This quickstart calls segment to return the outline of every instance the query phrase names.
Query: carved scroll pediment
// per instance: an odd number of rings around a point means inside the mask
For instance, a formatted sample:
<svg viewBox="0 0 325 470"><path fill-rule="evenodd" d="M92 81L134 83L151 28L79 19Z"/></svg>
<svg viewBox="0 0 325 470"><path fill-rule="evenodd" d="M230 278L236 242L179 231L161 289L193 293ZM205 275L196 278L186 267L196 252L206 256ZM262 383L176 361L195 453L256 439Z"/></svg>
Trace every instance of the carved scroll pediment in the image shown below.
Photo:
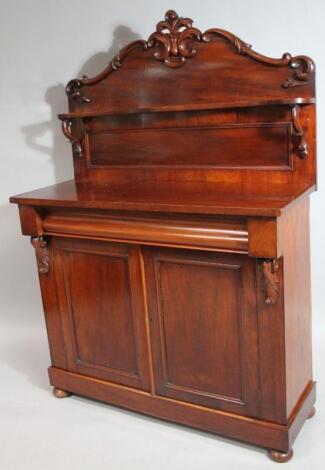
<svg viewBox="0 0 325 470"><path fill-rule="evenodd" d="M124 47L113 59L105 70L94 78L83 77L79 79L73 79L67 84L66 91L69 98L81 104L88 104L92 100L81 92L83 87L94 85L104 79L111 73L119 69L130 52L139 48L145 51L149 50L153 53L149 57L161 62L169 68L178 68L184 66L188 59L193 59L198 53L197 47L198 43L206 44L218 38L222 38L233 48L234 52L252 59L260 63L274 67L287 67L293 71L284 82L278 85L283 88L291 88L308 84L313 76L315 67L313 62L308 56L294 56L286 52L280 59L269 58L254 51L251 46L230 32L216 28L210 29L203 33L193 26L193 21L189 18L179 17L175 10L168 10L164 20L157 24L155 32L150 35L148 40L137 40Z"/></svg>

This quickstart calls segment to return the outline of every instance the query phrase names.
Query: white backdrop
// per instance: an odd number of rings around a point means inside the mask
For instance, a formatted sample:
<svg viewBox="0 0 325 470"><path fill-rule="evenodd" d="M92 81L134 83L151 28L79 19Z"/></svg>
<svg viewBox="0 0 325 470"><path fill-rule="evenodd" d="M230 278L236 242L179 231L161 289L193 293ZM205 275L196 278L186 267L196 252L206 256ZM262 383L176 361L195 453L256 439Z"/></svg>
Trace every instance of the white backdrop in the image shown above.
<svg viewBox="0 0 325 470"><path fill-rule="evenodd" d="M244 0L206 0L202 2L191 0L149 0L125 1L101 0L0 0L0 106L1 110L0 199L1 242L0 247L0 310L1 330L6 340L1 347L7 347L8 368L10 364L10 355L17 358L12 365L18 372L25 368L26 377L35 369L48 366L48 356L34 254L28 239L21 236L17 208L8 203L9 196L72 178L71 148L62 134L56 115L66 110L65 85L69 79L85 74L92 76L101 71L121 46L139 37L147 38L167 9L173 8L181 15L193 18L195 26L202 30L213 26L230 30L249 43L259 52L274 57L279 57L285 52L310 55L317 64L318 128L318 161L319 191L311 197L311 228L314 331L316 336L325 333L323 314L325 309L324 282L325 248L324 243L325 165L323 155L325 148L325 135L322 131L325 125L325 34L324 30L325 2L321 0ZM37 379L43 387L47 386L45 371L41 370ZM18 459L15 466L1 467L5 470L20 468ZM26 344L26 335L29 330L31 342ZM28 361L27 357L33 357L34 363ZM9 345L8 337L14 338ZM37 347L30 345L35 340Z"/></svg>

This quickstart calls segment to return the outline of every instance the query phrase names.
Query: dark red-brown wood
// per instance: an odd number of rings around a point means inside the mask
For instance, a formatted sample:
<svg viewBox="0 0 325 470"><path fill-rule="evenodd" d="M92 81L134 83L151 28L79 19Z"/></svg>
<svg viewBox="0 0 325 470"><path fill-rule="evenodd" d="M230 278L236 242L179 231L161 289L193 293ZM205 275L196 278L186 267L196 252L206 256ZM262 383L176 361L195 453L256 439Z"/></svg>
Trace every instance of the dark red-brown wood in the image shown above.
<svg viewBox="0 0 325 470"><path fill-rule="evenodd" d="M148 302L152 336L156 391L160 395L250 416L260 416L260 411L258 378L257 317L255 286L255 262L244 256L226 255L154 248L145 248L145 261L148 292Z"/></svg>
<svg viewBox="0 0 325 470"><path fill-rule="evenodd" d="M272 460L283 463L293 457L292 446L305 420L314 414L315 390L311 365L311 314L309 234L309 195L316 187L315 67L311 58L286 54L277 60L261 55L230 32L214 28L202 33L189 18L181 18L170 10L148 39L127 44L98 76L71 80L67 86L69 113L59 115L64 136L71 142L75 179L10 198L19 208L22 233L32 237L39 274L51 356L50 379L56 397L63 398L75 393L154 416L266 447Z"/></svg>
<svg viewBox="0 0 325 470"><path fill-rule="evenodd" d="M64 339L67 346L68 369L92 376L143 389L149 389L148 353L146 345L145 316L141 282L141 269L137 248L91 241L75 241L55 238L53 246L53 267L55 271Z"/></svg>

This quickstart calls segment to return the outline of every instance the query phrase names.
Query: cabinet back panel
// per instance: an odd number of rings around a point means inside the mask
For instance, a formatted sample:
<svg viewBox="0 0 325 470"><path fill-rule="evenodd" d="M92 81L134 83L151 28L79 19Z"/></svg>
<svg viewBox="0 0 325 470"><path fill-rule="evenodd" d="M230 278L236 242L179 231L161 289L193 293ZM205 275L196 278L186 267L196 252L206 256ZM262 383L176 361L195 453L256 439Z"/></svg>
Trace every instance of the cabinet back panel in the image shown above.
<svg viewBox="0 0 325 470"><path fill-rule="evenodd" d="M91 110L93 113L107 108L113 112L122 112L142 108L161 108L171 106L197 105L203 107L215 103L222 103L226 106L233 106L237 103L247 102L251 103L269 100L281 100L299 97L308 99L315 96L315 88L314 73L309 74L310 79L301 86L284 88L283 85L294 73L290 66L276 66L253 59L245 54L239 54L235 47L223 38L215 36L209 43L195 43L197 53L194 57L187 60L183 66L176 68L168 67L162 62L154 59L154 49L144 49L140 47L131 51L123 61L122 66L103 74L103 78L95 83L88 82L90 86L85 85L82 90L83 94L91 100L87 103L70 98L69 103L70 111Z"/></svg>
<svg viewBox="0 0 325 470"><path fill-rule="evenodd" d="M290 162L290 124L268 124L232 125L216 127L200 127L126 130L111 130L89 133L89 150L91 166L177 166L224 167L250 167L289 168Z"/></svg>
<svg viewBox="0 0 325 470"><path fill-rule="evenodd" d="M280 197L300 193L315 182L314 110L312 106L303 106L300 111L300 118L309 124L304 128L310 154L304 159L298 157L295 151L296 139L294 133L290 106L260 106L262 107L162 112L136 112L128 114L89 116L84 118L83 158L74 158L76 180L101 185L120 185L121 191L134 187L140 193L139 181L152 182L152 193L162 184L169 185L171 193L178 186L189 183L204 195L207 183L215 184L216 190L238 195L269 196L276 193Z"/></svg>

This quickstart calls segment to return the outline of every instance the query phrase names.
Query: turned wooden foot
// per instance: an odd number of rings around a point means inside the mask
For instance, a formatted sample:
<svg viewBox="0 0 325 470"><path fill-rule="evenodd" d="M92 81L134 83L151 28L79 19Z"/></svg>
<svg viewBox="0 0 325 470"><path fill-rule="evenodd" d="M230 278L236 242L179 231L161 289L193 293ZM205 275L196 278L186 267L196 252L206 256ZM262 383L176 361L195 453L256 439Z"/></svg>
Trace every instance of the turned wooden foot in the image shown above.
<svg viewBox="0 0 325 470"><path fill-rule="evenodd" d="M62 389L61 389L54 387L53 390L53 395L57 398L65 398L70 396L71 394L71 393Z"/></svg>
<svg viewBox="0 0 325 470"><path fill-rule="evenodd" d="M290 461L293 456L293 451L292 449L286 453L276 450L270 449L268 451L269 458L275 462L280 463L284 463Z"/></svg>
<svg viewBox="0 0 325 470"><path fill-rule="evenodd" d="M312 418L315 414L316 413L316 409L314 405L310 413L307 417L307 419L308 419Z"/></svg>

